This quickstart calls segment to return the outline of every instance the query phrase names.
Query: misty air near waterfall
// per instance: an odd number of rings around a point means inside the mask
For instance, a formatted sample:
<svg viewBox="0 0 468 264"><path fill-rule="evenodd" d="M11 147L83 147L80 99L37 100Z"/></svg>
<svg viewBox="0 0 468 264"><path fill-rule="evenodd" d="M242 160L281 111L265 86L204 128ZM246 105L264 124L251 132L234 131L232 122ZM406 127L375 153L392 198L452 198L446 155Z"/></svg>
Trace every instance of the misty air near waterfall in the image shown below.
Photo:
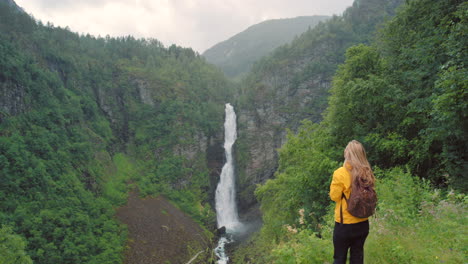
<svg viewBox="0 0 468 264"><path fill-rule="evenodd" d="M368 229L363 246L363 263L468 263L467 243L468 93L468 37L468 1L458 0L406 0L224 1L201 0L191 1L112 1L0 0L0 264L55 264L59 263L120 264L254 264L270 263L287 264L332 263L337 260L337 230L351 226L347 202L331 200L335 187L355 188L360 175L350 156L349 142L362 142L373 184L378 200L373 215L364 221ZM355 181L347 183L342 172ZM340 223L340 206L345 219Z"/></svg>

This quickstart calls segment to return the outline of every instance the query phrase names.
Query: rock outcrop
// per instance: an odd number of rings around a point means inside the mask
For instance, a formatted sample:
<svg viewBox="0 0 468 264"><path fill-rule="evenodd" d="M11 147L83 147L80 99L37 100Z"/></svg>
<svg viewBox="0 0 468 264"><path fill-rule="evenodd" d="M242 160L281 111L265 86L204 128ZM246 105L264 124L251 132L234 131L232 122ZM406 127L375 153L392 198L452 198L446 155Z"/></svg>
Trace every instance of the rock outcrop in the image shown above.
<svg viewBox="0 0 468 264"><path fill-rule="evenodd" d="M14 116L20 114L26 110L25 95L26 93L24 87L14 82L10 81L6 81L4 82L0 82L0 121L7 116Z"/></svg>

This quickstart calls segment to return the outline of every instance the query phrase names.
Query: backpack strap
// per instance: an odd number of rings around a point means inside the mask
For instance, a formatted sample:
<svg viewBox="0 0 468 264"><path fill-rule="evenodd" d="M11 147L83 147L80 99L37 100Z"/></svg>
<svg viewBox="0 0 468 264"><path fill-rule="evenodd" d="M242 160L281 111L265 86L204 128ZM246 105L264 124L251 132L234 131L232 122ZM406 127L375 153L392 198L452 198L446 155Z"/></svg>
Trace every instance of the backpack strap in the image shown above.
<svg viewBox="0 0 468 264"><path fill-rule="evenodd" d="M340 206L340 223L343 224L343 217L342 202L343 197L347 203L347 199L344 193L342 193L342 196Z"/></svg>

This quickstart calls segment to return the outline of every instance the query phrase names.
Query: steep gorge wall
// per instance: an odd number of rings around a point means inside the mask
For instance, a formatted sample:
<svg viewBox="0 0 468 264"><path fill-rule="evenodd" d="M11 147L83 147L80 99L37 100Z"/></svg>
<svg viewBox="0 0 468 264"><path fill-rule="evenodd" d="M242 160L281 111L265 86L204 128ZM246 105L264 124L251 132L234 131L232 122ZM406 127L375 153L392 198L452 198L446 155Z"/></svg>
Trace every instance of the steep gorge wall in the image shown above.
<svg viewBox="0 0 468 264"><path fill-rule="evenodd" d="M286 142L287 130L296 131L304 118L318 122L321 118L321 113L325 106L326 95L331 83L331 77L320 73L310 75L299 82L295 82L295 78L303 72L309 63L313 62L319 57L310 55L297 61L290 61L287 66L278 68L271 72L262 72L263 76L255 83L256 93L254 97L248 97L256 102L245 103L241 101L238 113L239 133L239 141L236 148L236 156L238 160L240 210L245 211L256 204L253 192L258 184L264 183L267 179L272 178L277 168L278 154L277 150ZM323 51L316 49L317 54Z"/></svg>

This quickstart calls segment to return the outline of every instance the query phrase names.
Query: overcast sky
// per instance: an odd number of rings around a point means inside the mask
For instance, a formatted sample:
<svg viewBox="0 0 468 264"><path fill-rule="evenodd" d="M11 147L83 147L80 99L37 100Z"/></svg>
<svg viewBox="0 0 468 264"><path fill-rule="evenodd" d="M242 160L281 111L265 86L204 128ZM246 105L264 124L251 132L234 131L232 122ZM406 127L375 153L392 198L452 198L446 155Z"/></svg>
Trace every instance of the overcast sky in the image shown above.
<svg viewBox="0 0 468 264"><path fill-rule="evenodd" d="M217 43L227 39L252 25L268 19L287 18L309 15L326 15L341 14L346 8L352 4L353 0L15 0L18 5L24 8L26 12L45 23L50 22L56 26L69 27L72 31L82 33L89 33L96 36L122 36L131 35L137 38L156 38L166 46L174 44L185 47L190 47L201 53Z"/></svg>

